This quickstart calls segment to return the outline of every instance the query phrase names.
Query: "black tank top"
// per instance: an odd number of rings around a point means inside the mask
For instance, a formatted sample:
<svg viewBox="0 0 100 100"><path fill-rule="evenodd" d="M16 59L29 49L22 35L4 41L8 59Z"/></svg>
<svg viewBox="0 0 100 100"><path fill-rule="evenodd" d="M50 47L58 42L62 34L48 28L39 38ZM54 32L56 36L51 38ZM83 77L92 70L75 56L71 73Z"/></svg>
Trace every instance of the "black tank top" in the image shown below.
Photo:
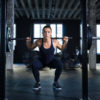
<svg viewBox="0 0 100 100"><path fill-rule="evenodd" d="M48 64L53 60L54 56L54 49L53 44L51 39L51 44L50 48L47 49L43 47L43 40L42 38L42 43L39 49L40 50L40 54L41 60L42 60L44 64Z"/></svg>

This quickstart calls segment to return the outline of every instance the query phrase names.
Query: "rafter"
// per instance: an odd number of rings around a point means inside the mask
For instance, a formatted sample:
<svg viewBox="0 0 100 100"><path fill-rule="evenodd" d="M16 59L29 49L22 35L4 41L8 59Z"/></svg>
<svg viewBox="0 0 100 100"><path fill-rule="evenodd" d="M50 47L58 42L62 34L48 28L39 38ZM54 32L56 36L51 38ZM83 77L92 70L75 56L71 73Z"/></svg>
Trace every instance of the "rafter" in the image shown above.
<svg viewBox="0 0 100 100"><path fill-rule="evenodd" d="M19 8L19 5L17 0L14 0L14 5L15 3L16 8ZM23 14L20 10L19 10L18 11L18 12L22 18ZM16 10L15 11L16 13Z"/></svg>
<svg viewBox="0 0 100 100"><path fill-rule="evenodd" d="M42 0L42 10L43 8L42 14L42 18L45 18L45 0Z"/></svg>
<svg viewBox="0 0 100 100"><path fill-rule="evenodd" d="M34 0L35 4L36 11L37 13L37 17L40 18L39 10L38 1L39 0Z"/></svg>
<svg viewBox="0 0 100 100"><path fill-rule="evenodd" d="M74 18L76 18L81 11L81 9L80 9L78 10L77 10L73 17Z"/></svg>
<svg viewBox="0 0 100 100"><path fill-rule="evenodd" d="M34 18L34 14L32 4L31 0L26 1L28 2L29 9L32 16L32 18Z"/></svg>
<svg viewBox="0 0 100 100"><path fill-rule="evenodd" d="M25 4L23 0L19 0L22 6L27 17L28 18L29 18L29 14L26 7L25 8Z"/></svg>
<svg viewBox="0 0 100 100"><path fill-rule="evenodd" d="M59 13L58 18L60 18L63 10L67 2L67 0L64 0L63 4L62 5L61 9Z"/></svg>
<svg viewBox="0 0 100 100"><path fill-rule="evenodd" d="M17 12L14 12L16 18L19 18L19 16Z"/></svg>
<svg viewBox="0 0 100 100"><path fill-rule="evenodd" d="M49 5L48 14L48 18L50 18L51 7L52 1L53 0L49 0Z"/></svg>
<svg viewBox="0 0 100 100"><path fill-rule="evenodd" d="M63 20L68 19L78 19L80 18L80 14L81 10L79 0L56 0L56 3L53 2L53 0L14 0L14 6L15 14L15 18L18 18L22 17L20 18L27 16L25 17L30 18L31 15L32 17L32 19L52 19L50 18L58 20L61 19ZM100 1L98 0L96 3L96 18L99 19L100 15ZM55 6L52 5L55 4Z"/></svg>
<svg viewBox="0 0 100 100"><path fill-rule="evenodd" d="M98 12L96 16L97 18L100 17L100 13ZM99 10L100 12L100 9Z"/></svg>
<svg viewBox="0 0 100 100"><path fill-rule="evenodd" d="M70 18L77 9L79 7L80 3L78 0L77 4L74 5L73 11L69 14L68 18Z"/></svg>
<svg viewBox="0 0 100 100"><path fill-rule="evenodd" d="M68 3L68 7L67 7L65 12L63 16L64 19L67 15L69 11L70 10L67 10L68 9L71 9L72 4L73 6L74 0L70 0L69 5Z"/></svg>
<svg viewBox="0 0 100 100"><path fill-rule="evenodd" d="M60 2L60 0L57 0L55 7L54 19L58 11L58 7Z"/></svg>

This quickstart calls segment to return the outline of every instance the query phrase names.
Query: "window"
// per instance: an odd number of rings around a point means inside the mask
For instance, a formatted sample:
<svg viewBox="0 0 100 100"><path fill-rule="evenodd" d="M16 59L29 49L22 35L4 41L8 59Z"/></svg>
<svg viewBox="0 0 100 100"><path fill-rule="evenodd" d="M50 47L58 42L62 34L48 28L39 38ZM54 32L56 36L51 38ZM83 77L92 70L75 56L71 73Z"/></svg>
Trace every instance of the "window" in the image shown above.
<svg viewBox="0 0 100 100"><path fill-rule="evenodd" d="M34 38L42 38L42 28L47 24L34 24ZM39 48L37 47L33 50L35 50L39 51ZM36 40L37 39L34 39L34 43Z"/></svg>
<svg viewBox="0 0 100 100"><path fill-rule="evenodd" d="M63 29L62 28L62 24L57 24L57 37L63 38L61 37L63 37L63 32L62 34ZM62 45L63 41L62 39L59 39L59 41ZM57 52L60 52L59 48L58 50L57 48Z"/></svg>
<svg viewBox="0 0 100 100"><path fill-rule="evenodd" d="M13 38L16 38L16 24L14 24L14 31ZM14 39L13 44L13 50L15 50L16 42Z"/></svg>
<svg viewBox="0 0 100 100"><path fill-rule="evenodd" d="M80 24L80 38L84 37L83 36L82 29L82 24ZM80 53L82 56L82 39L80 39Z"/></svg>
<svg viewBox="0 0 100 100"><path fill-rule="evenodd" d="M96 28L97 32L97 37L100 37L100 24L97 24ZM97 54L100 54L100 40L97 40Z"/></svg>
<svg viewBox="0 0 100 100"><path fill-rule="evenodd" d="M50 24L50 25L52 29L52 37L58 37L62 38L63 36L62 29L62 27L63 29L62 24ZM42 36L42 31L43 27L47 24L34 24L34 38L41 38ZM56 48L55 53L57 53L61 52L58 48L57 50ZM59 41L62 45L62 39L59 39ZM35 48L35 50L39 50L39 48ZM34 41L36 41L35 39Z"/></svg>

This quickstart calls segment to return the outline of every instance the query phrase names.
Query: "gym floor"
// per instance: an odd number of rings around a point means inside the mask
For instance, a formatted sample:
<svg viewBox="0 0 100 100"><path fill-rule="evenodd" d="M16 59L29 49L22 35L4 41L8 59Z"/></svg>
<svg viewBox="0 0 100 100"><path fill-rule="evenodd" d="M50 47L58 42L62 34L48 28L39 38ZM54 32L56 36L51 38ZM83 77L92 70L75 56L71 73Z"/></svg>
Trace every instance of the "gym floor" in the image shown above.
<svg viewBox="0 0 100 100"><path fill-rule="evenodd" d="M32 74L31 70L28 69L25 65L15 64L14 65L14 69L12 70L7 70L6 73L6 100L80 100L82 96L82 70L81 68L69 69L63 70L62 74L59 80L59 82L62 87L62 91L54 91L52 87L53 80L54 76L54 69L44 68L44 69L40 71L41 79L41 84L42 88L41 90L37 92L32 90L32 88L35 82L34 78ZM98 69L91 71L90 69L88 72L88 84L89 94L88 94L90 99L93 100L100 100L100 66L98 63L97 68Z"/></svg>

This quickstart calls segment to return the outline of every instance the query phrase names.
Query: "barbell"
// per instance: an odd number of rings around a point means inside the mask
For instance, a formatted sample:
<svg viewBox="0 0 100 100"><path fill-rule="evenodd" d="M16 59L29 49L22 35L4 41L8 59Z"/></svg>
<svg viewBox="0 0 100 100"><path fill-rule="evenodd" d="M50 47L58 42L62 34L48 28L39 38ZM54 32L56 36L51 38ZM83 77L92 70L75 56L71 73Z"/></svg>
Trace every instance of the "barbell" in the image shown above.
<svg viewBox="0 0 100 100"><path fill-rule="evenodd" d="M7 47L7 52L11 52L11 47L13 39L14 40L18 41L27 40L27 38L11 38L11 34L9 29L8 28L7 41L6 39L7 43L6 41ZM92 37L92 33L90 27L87 27L87 42L88 46L87 49L89 50L90 49L92 44L92 40L100 40L100 37ZM51 38L54 39L64 39L61 37L54 37L56 38ZM72 37L68 37L69 40L72 40L74 38ZM32 38L32 40L35 39L43 39L41 38ZM78 39L82 40L84 38L81 37Z"/></svg>
<svg viewBox="0 0 100 100"><path fill-rule="evenodd" d="M8 41L10 41L17 40L15 41L27 40L27 38L8 38ZM99 40L100 38L100 37L92 37L92 40ZM54 37L50 39L63 39L63 37L56 37L54 38ZM74 39L72 37L68 37L69 41L70 40ZM31 38L34 39L43 39L41 38ZM80 39L82 39L81 36Z"/></svg>
<svg viewBox="0 0 100 100"><path fill-rule="evenodd" d="M18 41L23 40L27 40L27 38L9 38L8 41L16 40L20 40ZM61 37L54 37L56 38L51 38L54 39L64 39ZM41 38L31 38L34 39L43 39ZM68 39L72 39L72 37L68 37Z"/></svg>

